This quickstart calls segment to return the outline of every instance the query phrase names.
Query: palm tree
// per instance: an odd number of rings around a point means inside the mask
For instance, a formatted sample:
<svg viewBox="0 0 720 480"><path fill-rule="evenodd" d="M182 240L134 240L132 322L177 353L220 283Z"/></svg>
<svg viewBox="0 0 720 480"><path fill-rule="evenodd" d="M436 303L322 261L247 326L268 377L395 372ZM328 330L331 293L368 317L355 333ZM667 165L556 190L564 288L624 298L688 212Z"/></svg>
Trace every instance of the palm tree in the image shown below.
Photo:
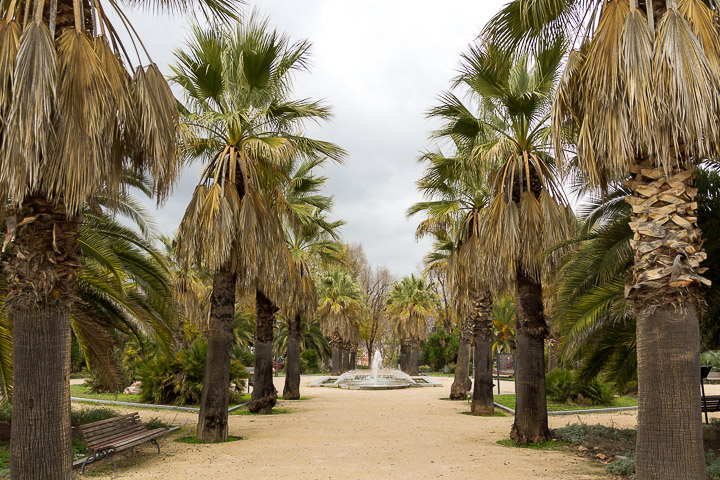
<svg viewBox="0 0 720 480"><path fill-rule="evenodd" d="M574 42L556 98L553 119L554 137L559 147L568 138L577 139L577 156L573 161L583 179L592 187L603 188L610 184L623 182L631 192L626 201L633 207L630 224L633 234L634 265L624 293L637 320L639 403L636 465L637 479L668 478L702 479L704 474L699 392L699 351L698 302L702 285L709 283L700 264L706 257L697 223L695 169L703 160L717 158L718 132L717 116L720 46L715 5L698 0L644 2L622 1L557 2L541 0L527 10L528 2L514 1L492 22L491 31L503 31L509 45L551 31L573 34Z"/></svg>
<svg viewBox="0 0 720 480"><path fill-rule="evenodd" d="M11 257L7 263L8 293L5 306L13 320L13 354L15 373L10 469L13 479L65 479L71 476L69 377L71 308L76 296L80 254L78 240L83 209L100 188L105 188L111 198L118 195L125 166L151 174L159 201L166 196L176 176L175 127L177 112L173 95L156 65L143 66L129 57L118 30L111 24L107 13L112 9L129 26L120 6L111 1L105 10L100 2L10 2L2 4L0 34L1 65L0 114L2 121L2 152L0 168L0 190L9 203ZM231 16L232 0L197 2L204 8ZM142 4L166 10L192 10L193 3L143 2ZM142 46L130 27L133 46Z"/></svg>
<svg viewBox="0 0 720 480"><path fill-rule="evenodd" d="M490 200L472 228L476 228L475 263L483 271L478 275L498 293L514 290L517 304L516 327L517 357L517 399L515 420L510 435L519 444L541 441L549 437L545 396L544 340L547 334L542 295L542 281L549 276L559 251L547 257L543 252L569 235L574 218L555 174L548 137L550 104L563 49L559 42L537 52L531 59L520 57L514 60L491 44L475 44L463 57L461 72L454 84L473 100L477 116L452 93L444 94L442 104L430 113L447 120L446 125L436 135L449 138L469 151L470 163L480 171L490 171ZM492 326L486 331L492 343Z"/></svg>
<svg viewBox="0 0 720 480"><path fill-rule="evenodd" d="M183 88L188 105L183 108L184 135L181 150L189 158L202 157L208 161L179 229L178 252L187 264L202 264L214 275L206 367L197 437L212 442L224 441L227 436L228 385L236 285L242 289L254 288L256 300L255 381L250 407L251 411L269 413L276 401L277 393L272 382L272 345L274 317L279 305L289 312L294 311L301 283L286 245L280 220L265 196L265 187L284 176L283 168L295 157L319 155L339 159L344 153L334 145L297 135L304 122L328 118L329 110L319 102L289 99L293 73L306 69L309 42L291 44L287 37L269 29L268 22L253 14L246 23L233 29L203 29L194 26L192 39L184 51L178 51L173 80Z"/></svg>
<svg viewBox="0 0 720 480"><path fill-rule="evenodd" d="M322 275L318 283L318 313L322 322L323 334L329 337L332 350L332 361L331 370L333 375L341 374L344 366L347 366L347 359L342 365L343 350L346 343L351 342L359 336L359 324L358 319L363 307L363 292L357 282L344 270L334 269Z"/></svg>
<svg viewBox="0 0 720 480"><path fill-rule="evenodd" d="M325 158L318 158L302 162L293 162L289 169L289 180L282 183L278 192L272 196L284 221L286 241L297 270L300 272L302 282L301 299L297 303L303 306L290 317L288 332L285 386L283 390L283 400L295 400L300 398L300 341L302 317L314 318L317 308L317 295L311 269L312 259L324 263L339 262L343 251L342 246L339 242L338 229L346 222L342 221L329 222L326 217L332 206L332 198L319 194L327 178L315 175L314 169L323 166Z"/></svg>
<svg viewBox="0 0 720 480"><path fill-rule="evenodd" d="M492 313L493 319L494 341L492 348L492 352L510 353L515 350L515 334L514 330L515 320L515 304L512 297L506 296L494 301Z"/></svg>
<svg viewBox="0 0 720 480"><path fill-rule="evenodd" d="M401 340L401 360L402 370L410 375L418 375L419 342L427 337L428 330L427 319L436 312L437 300L432 284L427 282L424 277L417 277L413 274L395 283L391 290L386 304L389 312L395 320L395 328L398 336Z"/></svg>

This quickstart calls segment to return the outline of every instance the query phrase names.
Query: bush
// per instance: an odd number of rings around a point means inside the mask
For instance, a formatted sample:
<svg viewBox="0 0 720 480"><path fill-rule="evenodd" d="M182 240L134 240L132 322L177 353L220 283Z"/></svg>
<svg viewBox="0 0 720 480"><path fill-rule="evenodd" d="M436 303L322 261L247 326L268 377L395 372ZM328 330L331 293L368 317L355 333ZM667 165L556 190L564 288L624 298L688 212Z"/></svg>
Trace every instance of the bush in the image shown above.
<svg viewBox="0 0 720 480"><path fill-rule="evenodd" d="M142 383L141 400L148 403L182 405L190 404L195 405L200 403L207 350L207 341L201 338L192 343L189 348L181 350L173 356L158 355L140 365L137 372L138 377ZM236 403L240 401L242 393L243 380L249 377L242 360L252 357L242 348L234 345L230 370L230 382L234 384L235 388L230 387L230 403Z"/></svg>
<svg viewBox="0 0 720 480"><path fill-rule="evenodd" d="M11 406L8 402L3 402L5 403L0 403L0 422L5 422L10 423L11 419L11 415L12 411Z"/></svg>
<svg viewBox="0 0 720 480"><path fill-rule="evenodd" d="M701 365L709 365L712 367L712 371L720 371L720 350L713 351L707 351L701 354Z"/></svg>
<svg viewBox="0 0 720 480"><path fill-rule="evenodd" d="M77 410L71 410L71 425L75 427L111 418L117 417L118 413L112 409L104 407L90 407Z"/></svg>
<svg viewBox="0 0 720 480"><path fill-rule="evenodd" d="M444 366L456 358L458 351L458 335L450 334L440 329L439 331L430 336L426 341L421 342L421 356L418 363L430 365L434 370L442 370Z"/></svg>
<svg viewBox="0 0 720 480"><path fill-rule="evenodd" d="M428 373L433 371L432 367L431 367L427 365L422 365L420 366L419 367L419 372L422 373Z"/></svg>
<svg viewBox="0 0 720 480"><path fill-rule="evenodd" d="M318 352L314 349L305 349L300 354L300 365L301 373L317 373L320 371L319 358Z"/></svg>
<svg viewBox="0 0 720 480"><path fill-rule="evenodd" d="M554 434L558 439L576 445L582 444L589 437L583 424L571 424L564 427L554 430Z"/></svg>
<svg viewBox="0 0 720 480"><path fill-rule="evenodd" d="M626 477L633 479L635 478L635 459L633 454L627 452L626 459L616 459L604 467L608 472L614 475Z"/></svg>
<svg viewBox="0 0 720 480"><path fill-rule="evenodd" d="M167 428L165 429L172 427L172 425L167 423L163 421L158 417L154 417L144 422L143 422L145 427L150 430L160 428Z"/></svg>
<svg viewBox="0 0 720 480"><path fill-rule="evenodd" d="M556 368L547 374L546 379L546 385L547 397L553 401L573 403L584 405L604 405L612 403L613 397L613 391L609 385L601 381L597 377L587 381L581 381L572 371L561 368Z"/></svg>

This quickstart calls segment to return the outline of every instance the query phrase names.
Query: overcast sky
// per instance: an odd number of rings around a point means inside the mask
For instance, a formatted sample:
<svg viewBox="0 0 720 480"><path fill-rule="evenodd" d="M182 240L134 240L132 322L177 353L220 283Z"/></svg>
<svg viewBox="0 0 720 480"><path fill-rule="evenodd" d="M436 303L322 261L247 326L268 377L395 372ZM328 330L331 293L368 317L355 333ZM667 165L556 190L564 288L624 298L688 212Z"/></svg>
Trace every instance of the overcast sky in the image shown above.
<svg viewBox="0 0 720 480"><path fill-rule="evenodd" d="M507 0L313 0L249 0L246 12L255 5L270 18L270 24L290 36L291 40L309 39L313 45L311 72L296 77L294 97L324 99L333 109L334 117L330 123L308 127L307 135L333 142L347 150L349 154L345 165L326 167L324 174L329 177L327 193L335 197L333 217L348 221L341 234L346 242L362 243L369 260L375 266L386 266L398 276L420 271L423 256L430 250L430 241L416 242L413 235L418 219L406 219L406 209L421 198L414 187L423 169L416 161L420 152L431 147L427 134L438 126L425 118L425 113L454 76L460 55L477 36L485 23ZM183 45L188 33L188 18L152 16L146 13L132 12L132 21L155 61L165 73L173 60L172 51ZM170 234L176 230L198 178L198 168L185 170L173 196L154 216L161 231Z"/></svg>

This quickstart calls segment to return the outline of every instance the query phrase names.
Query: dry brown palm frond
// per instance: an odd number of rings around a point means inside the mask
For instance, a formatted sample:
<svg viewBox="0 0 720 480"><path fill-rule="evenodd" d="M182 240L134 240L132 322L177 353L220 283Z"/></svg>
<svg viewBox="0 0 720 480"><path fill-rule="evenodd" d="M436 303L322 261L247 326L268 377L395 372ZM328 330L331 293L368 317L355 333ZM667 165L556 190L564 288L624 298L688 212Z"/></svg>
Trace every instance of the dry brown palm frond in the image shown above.
<svg viewBox="0 0 720 480"><path fill-rule="evenodd" d="M45 158L41 179L43 193L51 200L63 199L69 213L73 215L83 209L86 199L105 183L109 189L117 188L123 175L122 163L113 164L108 158L112 130L108 120L112 114L112 91L90 40L85 34L72 29L65 29L57 40L58 70L58 90L54 121L56 136L51 155ZM115 196L116 192L109 190L109 196Z"/></svg>
<svg viewBox="0 0 720 480"><path fill-rule="evenodd" d="M633 147L632 151L636 153L642 153L640 146L646 147L652 145L655 140L656 111L654 105L654 93L652 71L653 34L643 13L637 9L631 9L627 16L623 29L621 43L621 73L625 96L628 107L627 112L630 119L628 127L630 128L629 141Z"/></svg>
<svg viewBox="0 0 720 480"><path fill-rule="evenodd" d="M661 129L666 131L669 136L669 142L663 141L657 145L657 157L666 170L672 167L671 163L678 157L685 158L693 157L704 158L714 155L713 146L717 144L718 135L717 114L720 101L718 90L718 80L700 42L693 32L688 22L677 10L669 9L658 23L653 65L655 74L656 102L660 117L659 121ZM685 155L670 154L668 142L672 144L674 151L679 153L684 151Z"/></svg>
<svg viewBox="0 0 720 480"><path fill-rule="evenodd" d="M138 67L133 78L132 98L135 109L134 116L136 120L135 131L128 132L128 136L135 136L137 149L132 158L134 167L139 170L148 171L155 182L155 189L159 203L163 201L170 192L174 180L177 174L177 152L175 127L179 117L175 98L166 81L156 65L152 64L145 69Z"/></svg>
<svg viewBox="0 0 720 480"><path fill-rule="evenodd" d="M572 50L568 55L565 69L561 77L556 90L551 114L552 122L552 133L554 152L562 167L567 165L564 148L565 143L574 143L577 134L578 126L583 115L583 104L584 84L581 78L585 56L581 50Z"/></svg>
<svg viewBox="0 0 720 480"><path fill-rule="evenodd" d="M702 46L706 57L707 57L714 72L720 71L720 37L717 20L712 10L707 7L707 5L700 0L679 0L678 5L678 11L688 22L692 30Z"/></svg>
<svg viewBox="0 0 720 480"><path fill-rule="evenodd" d="M56 94L56 82L57 70L54 43L46 26L41 23L31 22L25 29L20 39L13 81L13 97L3 141L4 159L0 173L0 183L7 185L11 203L16 206L21 204L27 194L35 191L39 185L41 160L50 154L50 147L53 139L52 118Z"/></svg>
<svg viewBox="0 0 720 480"><path fill-rule="evenodd" d="M0 20L0 128L4 129L6 124L13 96L13 80L21 31L19 23L15 21L6 22Z"/></svg>

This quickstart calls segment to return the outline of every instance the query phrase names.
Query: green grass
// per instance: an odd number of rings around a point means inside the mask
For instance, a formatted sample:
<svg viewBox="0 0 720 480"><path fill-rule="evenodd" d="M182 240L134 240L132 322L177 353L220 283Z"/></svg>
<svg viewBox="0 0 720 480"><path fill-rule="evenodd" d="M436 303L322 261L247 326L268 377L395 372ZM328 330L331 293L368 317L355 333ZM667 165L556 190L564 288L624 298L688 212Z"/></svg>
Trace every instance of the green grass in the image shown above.
<svg viewBox="0 0 720 480"><path fill-rule="evenodd" d="M462 411L464 412L459 412L460 414L472 416L483 417L503 417L507 416L503 413L499 412L497 412L493 415L472 415L472 413L467 411Z"/></svg>
<svg viewBox="0 0 720 480"><path fill-rule="evenodd" d="M181 443L192 444L208 444L210 443L199 439L193 434L188 434L175 439L175 442ZM227 443L241 440L244 438L237 436L228 436L228 439L223 443Z"/></svg>
<svg viewBox="0 0 720 480"><path fill-rule="evenodd" d="M140 395L128 395L120 393L117 394L113 393L93 393L88 388L83 385L71 385L70 390L71 396L85 398L103 400L108 400L129 402L142 403L140 400Z"/></svg>
<svg viewBox="0 0 720 480"><path fill-rule="evenodd" d="M520 448L535 449L556 449L568 446L570 444L566 442L555 440L549 440L535 443L531 444L520 445L511 439L503 439L496 442L497 444L508 447Z"/></svg>
<svg viewBox="0 0 720 480"><path fill-rule="evenodd" d="M637 397L631 396L623 396L614 398L613 403L609 405L598 405L594 406L582 405L572 405L565 403L556 402L548 400L547 403L548 411L557 411L576 410L595 409L619 407L624 407L637 406ZM505 395L494 395L494 401L509 408L515 409L515 394L509 394Z"/></svg>
<svg viewBox="0 0 720 480"><path fill-rule="evenodd" d="M261 414L254 414L250 412L247 408L248 407L242 407L244 408L237 409L230 413L230 415L263 415ZM273 408L272 410L272 414L285 414L289 413L289 409L285 408Z"/></svg>
<svg viewBox="0 0 720 480"><path fill-rule="evenodd" d="M9 478L9 466L10 460L9 447L9 443L6 441L0 441L0 478Z"/></svg>

